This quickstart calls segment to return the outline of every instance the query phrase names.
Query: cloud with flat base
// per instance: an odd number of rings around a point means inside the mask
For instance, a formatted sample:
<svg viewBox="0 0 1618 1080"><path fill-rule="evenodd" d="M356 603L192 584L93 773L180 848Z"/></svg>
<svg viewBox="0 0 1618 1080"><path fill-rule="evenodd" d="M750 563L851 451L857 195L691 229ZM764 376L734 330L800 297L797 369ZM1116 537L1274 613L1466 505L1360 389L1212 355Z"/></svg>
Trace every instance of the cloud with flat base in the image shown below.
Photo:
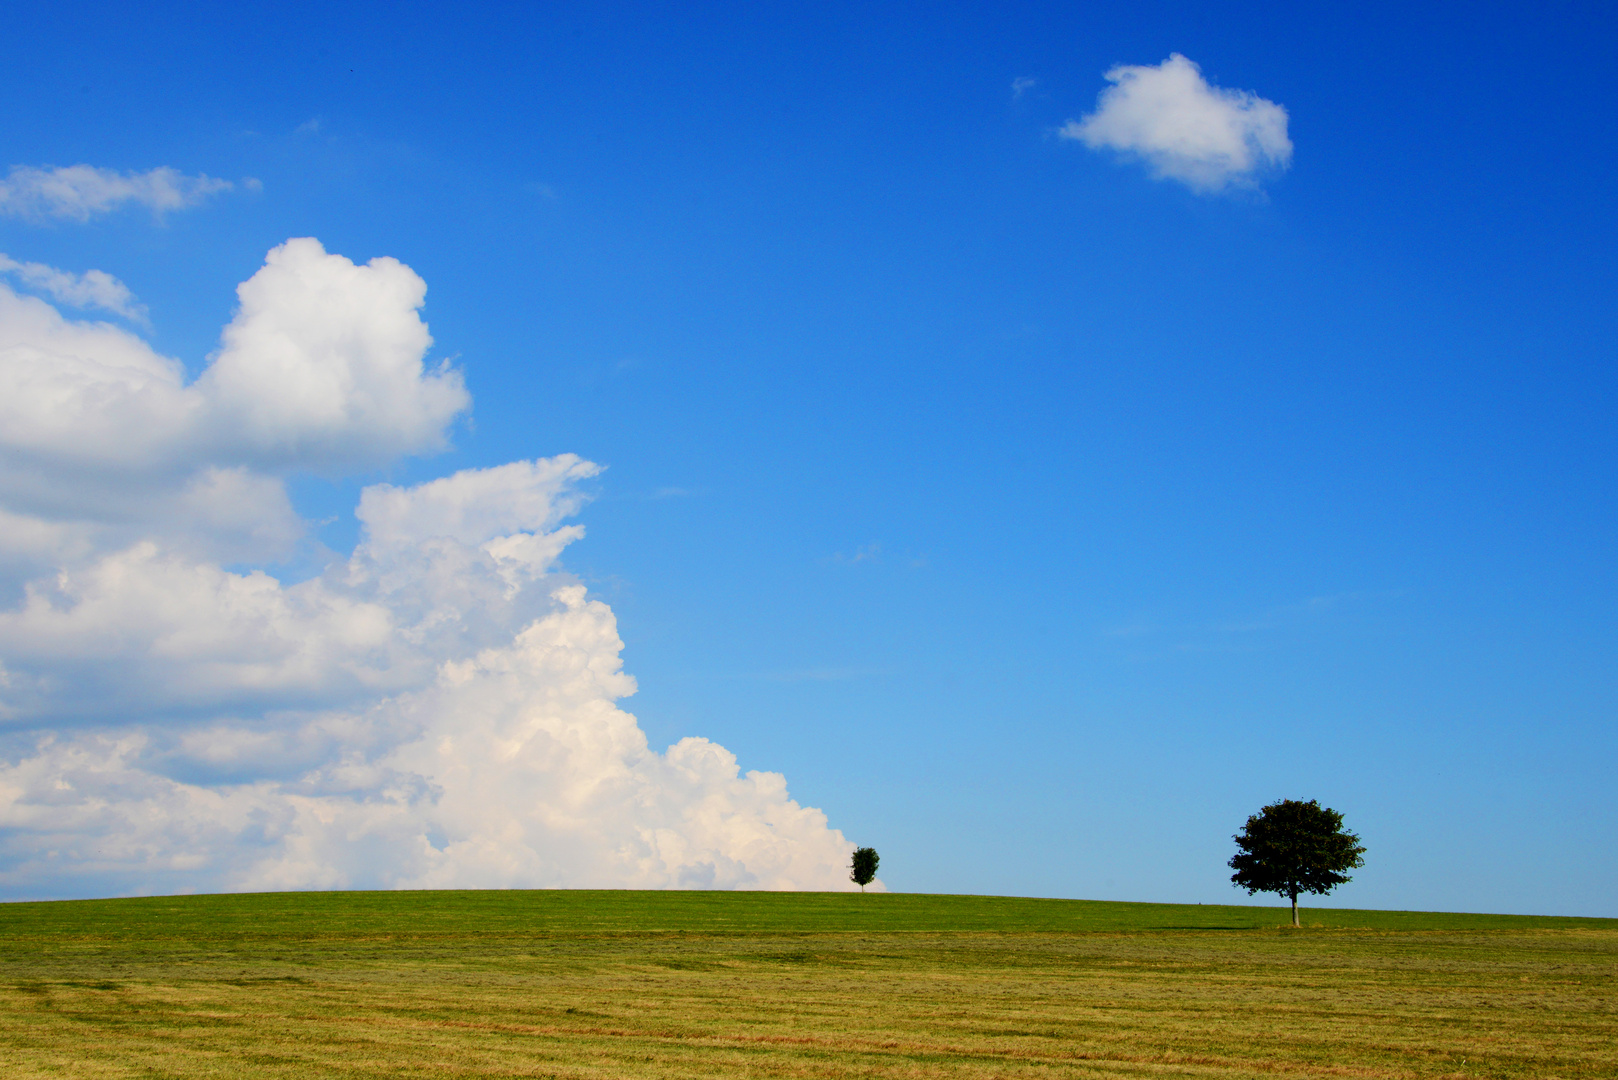
<svg viewBox="0 0 1618 1080"><path fill-rule="evenodd" d="M568 887L852 889L845 866L853 847L819 810L793 801L779 772L745 771L728 749L695 735L657 751L621 701L635 693L613 612L559 564L599 467L570 453L457 472L414 485L371 484L358 495L359 545L309 579L289 583L269 571L307 531L286 492L290 474L344 475L442 448L471 401L458 370L425 359L433 341L420 314L427 286L409 267L386 257L358 265L306 238L279 245L238 292L240 305L210 363L195 380L128 329L70 319L44 300L0 289L0 896L14 898L299 888Z"/></svg>

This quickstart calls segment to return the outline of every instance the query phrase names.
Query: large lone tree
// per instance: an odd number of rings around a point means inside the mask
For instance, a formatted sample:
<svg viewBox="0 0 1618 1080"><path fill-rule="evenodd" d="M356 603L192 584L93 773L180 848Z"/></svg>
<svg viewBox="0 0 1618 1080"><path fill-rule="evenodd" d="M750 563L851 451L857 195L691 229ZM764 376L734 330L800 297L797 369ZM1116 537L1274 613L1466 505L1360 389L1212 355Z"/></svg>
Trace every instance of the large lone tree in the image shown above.
<svg viewBox="0 0 1618 1080"><path fill-rule="evenodd" d="M1297 899L1300 892L1325 895L1337 886L1352 880L1344 871L1362 866L1365 849L1356 834L1343 830L1343 815L1314 801L1283 800L1266 806L1248 819L1242 831L1233 837L1240 851L1227 864L1236 871L1230 880L1251 895L1257 892L1273 892L1291 898L1292 926L1299 926Z"/></svg>

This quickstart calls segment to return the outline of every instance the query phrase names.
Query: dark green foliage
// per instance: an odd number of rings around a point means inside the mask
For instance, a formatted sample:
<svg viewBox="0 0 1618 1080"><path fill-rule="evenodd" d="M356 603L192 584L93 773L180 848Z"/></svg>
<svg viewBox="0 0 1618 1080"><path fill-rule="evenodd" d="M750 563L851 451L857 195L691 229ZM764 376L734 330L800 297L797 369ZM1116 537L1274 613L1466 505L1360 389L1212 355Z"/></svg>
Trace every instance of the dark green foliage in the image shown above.
<svg viewBox="0 0 1618 1080"><path fill-rule="evenodd" d="M1298 925L1297 900L1299 893L1325 894L1352 879L1344 871L1362 866L1365 849L1357 835L1343 830L1342 814L1311 801L1284 800L1266 806L1248 819L1242 831L1233 837L1240 851L1227 864L1236 871L1230 880L1252 894L1260 891L1277 893L1291 899L1293 926Z"/></svg>
<svg viewBox="0 0 1618 1080"><path fill-rule="evenodd" d="M856 849L852 856L850 879L860 885L862 889L875 878L879 862L879 856L874 848L864 847Z"/></svg>

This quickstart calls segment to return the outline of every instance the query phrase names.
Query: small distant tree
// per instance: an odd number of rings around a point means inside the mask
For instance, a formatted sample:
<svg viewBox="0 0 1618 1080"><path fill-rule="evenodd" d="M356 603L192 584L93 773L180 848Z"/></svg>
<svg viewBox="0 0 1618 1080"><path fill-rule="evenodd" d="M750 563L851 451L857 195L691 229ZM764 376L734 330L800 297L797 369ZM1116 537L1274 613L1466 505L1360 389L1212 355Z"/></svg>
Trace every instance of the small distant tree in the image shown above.
<svg viewBox="0 0 1618 1080"><path fill-rule="evenodd" d="M861 887L862 891L875 878L879 862L879 856L874 848L862 847L855 850L852 857L850 879Z"/></svg>
<svg viewBox="0 0 1618 1080"><path fill-rule="evenodd" d="M1314 801L1285 800L1265 806L1248 819L1242 831L1232 837L1240 851L1227 863L1235 872L1230 880L1250 893L1273 892L1291 898L1292 926L1299 926L1297 900L1300 893L1324 894L1352 879L1344 871L1362 866L1365 849L1356 834L1343 830L1343 815Z"/></svg>

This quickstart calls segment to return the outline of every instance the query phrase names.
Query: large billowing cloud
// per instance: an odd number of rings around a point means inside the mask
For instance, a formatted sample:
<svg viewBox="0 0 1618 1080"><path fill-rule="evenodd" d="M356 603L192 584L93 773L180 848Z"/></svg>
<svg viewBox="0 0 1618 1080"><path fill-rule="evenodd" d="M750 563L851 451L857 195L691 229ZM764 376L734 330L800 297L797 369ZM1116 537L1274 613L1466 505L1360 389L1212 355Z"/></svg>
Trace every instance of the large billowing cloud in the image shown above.
<svg viewBox="0 0 1618 1080"><path fill-rule="evenodd" d="M1284 107L1245 91L1230 90L1210 85L1196 64L1178 53L1156 66L1120 65L1104 75L1113 85L1101 93L1096 111L1080 120L1070 121L1059 131L1063 137L1078 140L1095 149L1110 149L1145 161L1157 177L1176 180L1201 193L1254 185L1263 172L1287 168L1294 148L1287 134L1288 115Z"/></svg>
<svg viewBox="0 0 1618 1080"><path fill-rule="evenodd" d="M303 531L276 478L294 469L337 475L446 445L445 427L470 404L459 371L423 365L431 339L418 314L426 290L420 277L392 258L358 266L309 239L299 239L272 250L263 268L238 288L240 306L212 363L192 382L179 361L155 353L141 338L118 326L70 320L40 298L21 296L0 284L0 514L20 515L36 523L0 530L0 578L9 562L47 569L40 561L148 540L225 561L265 561L283 554Z"/></svg>
<svg viewBox="0 0 1618 1080"><path fill-rule="evenodd" d="M729 751L697 737L656 752L619 701L633 692L612 613L556 564L581 527L567 524L597 466L569 455L461 472L412 487L372 485L360 497L361 543L316 576L293 584L237 564L282 558L304 531L283 484L293 470L339 473L444 445L447 426L469 403L457 371L423 365L431 340L418 316L425 285L405 266L384 258L359 267L306 239L280 246L239 292L241 305L213 362L195 379L122 328L67 319L46 303L0 289L0 576L10 602L0 613L0 896L305 887L570 886L845 888L848 844L819 811L797 806L777 773L742 772Z"/></svg>

